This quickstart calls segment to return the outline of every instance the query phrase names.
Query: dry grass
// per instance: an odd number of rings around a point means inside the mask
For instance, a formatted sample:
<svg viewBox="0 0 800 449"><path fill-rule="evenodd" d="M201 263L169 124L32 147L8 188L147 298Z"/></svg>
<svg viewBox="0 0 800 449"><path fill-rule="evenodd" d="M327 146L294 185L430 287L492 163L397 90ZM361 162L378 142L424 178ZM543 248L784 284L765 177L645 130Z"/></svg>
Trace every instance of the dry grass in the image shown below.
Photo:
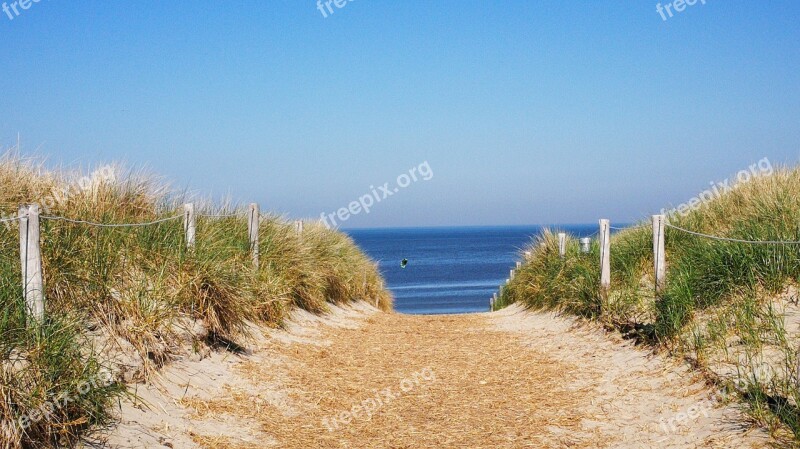
<svg viewBox="0 0 800 449"><path fill-rule="evenodd" d="M42 329L27 330L21 300L18 232L15 225L0 228L0 366L0 422L12 422L104 369L113 371L119 380L142 380L181 353L186 345L229 345L246 342L250 323L280 326L288 311L297 306L315 312L325 311L328 304L364 300L390 311L393 303L373 262L363 255L348 237L309 222L302 236L294 234L293 227L277 216L263 216L260 231L261 269L252 269L244 217L217 219L198 217L196 248L187 251L181 219L140 228L104 228L47 219L42 220L42 246L48 322ZM131 223L148 222L181 214L181 205L189 200L204 205L196 212L204 214L244 211L233 206L217 207L174 191L158 177L113 166L101 167L84 177L77 171L46 170L40 160L23 160L11 153L0 160L0 210L7 216L15 216L20 203L40 203L44 214L103 223ZM12 429L0 448L52 444L57 438L72 438L107 419L107 408L123 389L120 383L109 388L93 390L70 408L45 419L25 432ZM108 360L113 351L124 353L125 366ZM11 358L22 358L20 370Z"/></svg>
<svg viewBox="0 0 800 449"><path fill-rule="evenodd" d="M707 416L684 423L673 433L665 433L659 423L707 399L711 393L698 376L622 341L614 341L597 326L583 325L562 317L527 313L515 308L500 313L453 316L408 316L392 314L368 314L345 319L329 318L317 321L296 320L287 333L275 332L275 338L263 340L251 359L245 358L234 364L225 378L231 384L211 395L202 394L182 401L191 423L206 423L203 441L225 447L326 448L556 448L689 447L744 448L765 447L764 433L748 431L748 422L731 407L715 406ZM332 432L325 422L373 398L388 387L397 397L374 408L370 419L362 411L349 423L340 422ZM414 373L426 373L417 384ZM404 379L411 388L401 392Z"/></svg>
<svg viewBox="0 0 800 449"><path fill-rule="evenodd" d="M560 310L595 319L657 349L667 349L680 358L688 358L722 387L738 392L751 406L754 418L778 434L790 427L800 442L800 415L797 364L800 341L797 322L788 321L776 307L783 292L800 281L800 253L796 244L764 245L718 241L667 228L665 239L668 271L664 288L656 296L653 283L652 230L648 221L612 236L611 253L612 286L605 298L598 290L599 268L599 248L595 241L589 255L579 253L577 239L570 239L566 259L559 258L555 237L548 232L530 248L534 255L518 272L501 299L501 305L517 302L536 308ZM779 168L769 176L759 176L699 205L684 216L676 215L670 218L671 224L694 231L722 237L752 241L800 241L800 168ZM761 372L765 366L780 375L764 377ZM719 369L720 359L725 359L725 374Z"/></svg>
<svg viewBox="0 0 800 449"><path fill-rule="evenodd" d="M325 335L334 345L286 345L277 350L295 363L289 376L280 380L285 386L288 405L269 404L256 392L230 391L211 401L191 401L195 419L212 419L228 414L247 421L260 422L265 434L278 441L281 448L468 447L554 447L553 437L537 430L552 427L562 429L566 435L580 427L580 406L590 400L584 391L564 391L561 374L576 367L549 361L540 354L521 349L515 336L487 330L482 320L471 317L405 317L398 314L372 317L364 328L338 328ZM330 433L323 422L371 398L390 387L398 397L381 405L369 420L356 420ZM275 369L247 361L240 369L243 376L255 383L277 382ZM429 367L435 378L432 382L420 377L411 390L402 393L402 380L414 381L414 375ZM509 376L511 370L519 375Z"/></svg>
<svg viewBox="0 0 800 449"><path fill-rule="evenodd" d="M205 449L262 449L263 446L255 444L238 442L231 438L227 437L205 437L197 435L193 435L192 440L202 448Z"/></svg>

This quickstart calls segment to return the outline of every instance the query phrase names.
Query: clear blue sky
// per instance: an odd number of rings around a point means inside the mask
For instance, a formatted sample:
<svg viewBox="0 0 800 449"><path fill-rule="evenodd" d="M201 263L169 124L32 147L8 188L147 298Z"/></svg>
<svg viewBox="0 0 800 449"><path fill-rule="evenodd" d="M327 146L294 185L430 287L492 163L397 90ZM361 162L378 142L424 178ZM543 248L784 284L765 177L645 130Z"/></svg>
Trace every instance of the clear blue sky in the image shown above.
<svg viewBox="0 0 800 449"><path fill-rule="evenodd" d="M639 219L667 205L679 203L766 156L774 163L795 164L800 156L800 1L711 0L688 7L665 22L656 10L656 1L421 1L354 0L324 19L314 0L225 1L145 1L130 2L40 0L12 20L0 12L3 76L0 98L0 145L11 145L21 133L24 153L45 155L53 162L84 166L120 159L135 167L145 165L182 186L216 197L226 195L295 217L315 217L341 207L427 160L435 176L429 181L420 181L346 222L345 227L518 224L592 222L602 216L621 223Z"/></svg>

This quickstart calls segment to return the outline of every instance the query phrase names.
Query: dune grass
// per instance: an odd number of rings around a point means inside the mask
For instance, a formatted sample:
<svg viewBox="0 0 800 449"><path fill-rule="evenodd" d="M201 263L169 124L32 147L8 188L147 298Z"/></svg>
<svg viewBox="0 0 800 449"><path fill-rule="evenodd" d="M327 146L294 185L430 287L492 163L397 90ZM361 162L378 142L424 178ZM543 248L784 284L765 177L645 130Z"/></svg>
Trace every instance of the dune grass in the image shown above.
<svg viewBox="0 0 800 449"><path fill-rule="evenodd" d="M301 236L279 216L262 216L260 231L260 269L253 269L244 217L214 218L201 216L244 212L234 207L219 208L207 203L198 209L196 244L193 250L186 249L182 218L135 228L105 228L45 218L55 216L104 223L143 223L179 215L186 196L173 193L163 182L151 176L107 166L87 177L65 170L45 170L39 161L23 160L10 153L0 161L0 209L5 217L16 216L19 204L40 203L42 208L42 248L47 318L41 325L27 326L22 298L18 230L14 221L0 228L0 442L0 448L43 447L70 444L89 429L109 423L111 406L126 390L124 382L146 379L167 362L199 345L235 346L245 344L251 324L279 326L293 307L324 313L328 304L362 300L388 311L393 303L375 266L346 235L309 222ZM122 355L125 364L109 355Z"/></svg>
<svg viewBox="0 0 800 449"><path fill-rule="evenodd" d="M570 238L566 258L559 258L555 232L547 231L527 248L532 254L500 297L498 307L517 302L533 308L557 310L593 319L657 349L663 349L690 360L726 391L733 392L749 404L754 417L777 432L788 427L800 442L797 348L800 342L800 311L796 286L800 275L800 244L763 245L720 241L688 234L673 228L666 228L667 276L665 287L657 295L654 286L651 225L649 219L639 225L613 235L611 251L612 286L605 296L599 290L599 249L596 240L589 254L580 254L577 238ZM670 217L670 225L715 236L754 241L800 241L800 169L779 169L770 176L760 176L702 204L685 215L676 214Z"/></svg>

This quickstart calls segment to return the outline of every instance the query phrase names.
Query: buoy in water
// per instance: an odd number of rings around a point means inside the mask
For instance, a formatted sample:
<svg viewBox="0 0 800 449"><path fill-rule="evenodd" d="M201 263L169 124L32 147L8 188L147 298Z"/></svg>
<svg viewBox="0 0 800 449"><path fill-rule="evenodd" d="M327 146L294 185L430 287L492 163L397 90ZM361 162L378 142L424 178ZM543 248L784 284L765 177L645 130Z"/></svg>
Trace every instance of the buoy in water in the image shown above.
<svg viewBox="0 0 800 449"><path fill-rule="evenodd" d="M401 268L405 269L408 263L408 259L403 259L400 264Z"/></svg>

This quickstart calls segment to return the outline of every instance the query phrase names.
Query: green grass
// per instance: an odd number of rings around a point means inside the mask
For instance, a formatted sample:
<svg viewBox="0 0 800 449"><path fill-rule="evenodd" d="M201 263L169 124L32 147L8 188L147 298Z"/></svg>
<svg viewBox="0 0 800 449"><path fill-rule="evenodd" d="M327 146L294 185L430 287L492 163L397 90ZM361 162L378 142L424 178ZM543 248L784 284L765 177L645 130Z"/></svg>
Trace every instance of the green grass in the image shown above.
<svg viewBox="0 0 800 449"><path fill-rule="evenodd" d="M569 238L567 255L563 260L558 256L556 236L548 231L527 249L534 254L519 270L498 301L501 306L517 302L533 308L557 310L597 320L647 344L693 360L696 366L722 385L733 389L750 404L755 417L775 431L789 428L800 442L800 430L797 407L800 400L796 370L797 348L800 343L798 324L785 314L798 306L787 299L800 278L800 245L759 245L718 241L688 234L672 228L666 228L667 278L663 289L657 295L654 286L651 225L649 218L636 227L615 234L612 238L611 258L612 286L605 296L599 290L599 250L595 241L590 254L580 254L576 238ZM669 221L675 226L712 235L747 240L800 241L800 169L780 169L770 176L759 177L703 204L685 216L675 215Z"/></svg>
<svg viewBox="0 0 800 449"><path fill-rule="evenodd" d="M244 217L208 218L197 216L196 246L187 250L182 219L136 228L99 228L82 224L42 219L41 239L46 299L46 322L39 326L27 326L20 283L19 240L17 225L0 228L0 448L47 447L71 443L91 429L108 422L111 405L126 391L122 371L109 356L109 342L115 342L142 366L132 380L147 378L172 359L197 345L245 345L251 325L280 326L293 307L324 313L329 305L363 300L388 311L393 304L375 264L364 255L347 236L308 222L302 235L278 216L263 216L260 228L260 268L253 268ZM116 178L77 187L78 175L63 170L47 171L36 163L9 156L0 161L0 207L7 216L16 214L19 204L38 202L49 206L43 214L106 223L146 222L181 214L185 198L168 190L161 181L142 174L116 170ZM25 426L18 423L54 403L67 393L74 399ZM198 207L197 214L222 214L238 210L207 205ZM198 324L208 331L187 337L186 329ZM110 372L114 382L96 382Z"/></svg>

